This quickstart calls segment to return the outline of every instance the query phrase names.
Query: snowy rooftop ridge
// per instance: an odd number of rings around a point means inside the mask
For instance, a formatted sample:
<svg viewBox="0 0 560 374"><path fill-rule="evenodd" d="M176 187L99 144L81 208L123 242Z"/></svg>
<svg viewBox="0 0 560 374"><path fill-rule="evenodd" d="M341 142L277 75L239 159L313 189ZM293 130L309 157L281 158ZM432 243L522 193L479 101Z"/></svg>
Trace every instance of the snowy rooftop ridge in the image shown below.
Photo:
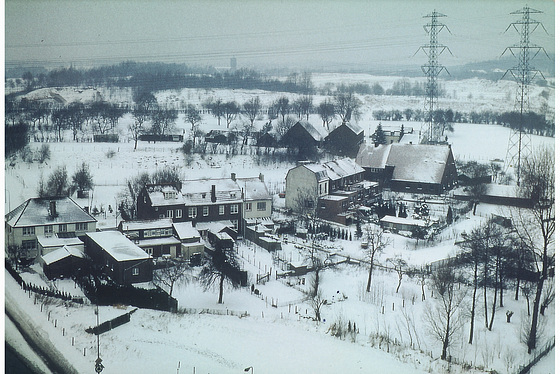
<svg viewBox="0 0 560 374"><path fill-rule="evenodd" d="M123 261L147 259L152 257L118 231L103 231L101 232L90 232L85 234L106 251L111 257L118 261Z"/></svg>
<svg viewBox="0 0 560 374"><path fill-rule="evenodd" d="M42 258L45 264L48 265L61 260L68 257L72 256L80 258L84 258L85 256L82 250L74 246L68 246L64 245L64 246L49 253L42 256Z"/></svg>
<svg viewBox="0 0 560 374"><path fill-rule="evenodd" d="M95 218L81 208L75 201L68 197L56 197L52 198L30 198L10 212L5 217L7 224L12 227L22 227L43 225L52 224L59 224L81 222L98 222ZM50 214L50 202L54 202L56 214Z"/></svg>

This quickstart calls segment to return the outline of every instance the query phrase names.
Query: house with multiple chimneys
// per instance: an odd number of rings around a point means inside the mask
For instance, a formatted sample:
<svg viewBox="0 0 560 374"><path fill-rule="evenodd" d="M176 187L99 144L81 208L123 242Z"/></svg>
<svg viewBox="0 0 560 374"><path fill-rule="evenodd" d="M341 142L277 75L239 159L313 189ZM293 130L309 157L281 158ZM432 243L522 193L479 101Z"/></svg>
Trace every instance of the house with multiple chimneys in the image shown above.
<svg viewBox="0 0 560 374"><path fill-rule="evenodd" d="M64 239L73 238L83 238L86 232L96 231L97 220L69 197L55 197L51 198L30 198L9 213L5 217L5 248L12 246L21 248L23 257L34 258L47 253L39 253L39 242L45 243L49 242L51 246L60 247L65 244ZM58 239L62 242L59 246L52 243Z"/></svg>
<svg viewBox="0 0 560 374"><path fill-rule="evenodd" d="M230 178L208 178L182 181L180 185L147 185L140 192L137 201L138 220L151 220L167 218L175 222L192 222L193 227L202 222L221 222L230 227L234 232L239 232L244 219L261 219L270 218L272 207L272 198L265 184L263 175L253 178L237 178L236 174L232 173Z"/></svg>

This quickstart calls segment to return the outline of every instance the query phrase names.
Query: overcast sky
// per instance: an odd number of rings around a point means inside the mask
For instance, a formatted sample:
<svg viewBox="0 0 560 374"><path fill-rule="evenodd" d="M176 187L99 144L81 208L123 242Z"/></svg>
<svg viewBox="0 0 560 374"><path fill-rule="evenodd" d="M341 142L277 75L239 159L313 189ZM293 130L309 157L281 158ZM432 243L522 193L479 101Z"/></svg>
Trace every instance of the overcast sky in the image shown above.
<svg viewBox="0 0 560 374"><path fill-rule="evenodd" d="M131 1L109 0L67 1L5 0L5 57L7 67L12 67L14 60L59 66L78 65L95 65L127 60L177 62L198 65L229 66L230 57L236 57L238 67L284 67L307 68L368 67L374 65L420 65L427 59L421 50L414 56L419 47L430 42L422 26L430 21L422 17L435 10L446 15L439 20L448 26L451 33L444 29L439 35L439 42L448 46L453 55L444 53L439 61L448 66L498 58L506 47L519 42L519 36L513 28L504 33L509 24L522 17L509 14L527 5L544 13L531 16L541 22L548 32L538 29L531 36L531 42L544 47L549 54L554 54L554 1L472 0L419 1L415 0L352 1L318 0L257 0L155 1L143 0Z"/></svg>

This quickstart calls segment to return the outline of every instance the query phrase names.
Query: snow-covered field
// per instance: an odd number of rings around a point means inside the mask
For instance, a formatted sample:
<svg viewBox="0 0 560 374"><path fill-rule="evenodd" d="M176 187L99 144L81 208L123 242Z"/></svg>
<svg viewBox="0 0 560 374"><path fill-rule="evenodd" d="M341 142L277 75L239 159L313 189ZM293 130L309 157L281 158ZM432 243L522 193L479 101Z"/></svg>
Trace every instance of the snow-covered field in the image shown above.
<svg viewBox="0 0 560 374"><path fill-rule="evenodd" d="M226 290L224 304L217 304L217 290L205 290L195 281L176 286L173 295L189 313L175 314L145 310L135 311L129 323L101 335L100 350L106 373L132 372L137 373L240 373L251 365L256 373L329 373L356 372L419 373L448 371L448 365L438 359L442 347L429 334L423 318L425 306L433 301L428 292L428 300L422 303L420 279L405 276L399 293L394 293L398 282L397 274L379 269L374 272L374 285L371 293L366 293L367 269L363 266L344 264L324 271L320 288L327 302L322 311L323 322L317 323L311 320L311 306L303 299L307 286L299 284L298 279L270 281L258 287L263 298L252 295L248 289ZM27 164L18 159L13 165L6 164L6 212L35 195L40 175L46 178L58 166L65 165L70 176L83 161L89 164L96 185L91 200L82 202L99 208L114 207L127 179L141 172L172 165L181 167L186 178L209 177L229 177L233 171L240 177L255 176L262 172L272 192L283 192L284 177L291 164L281 163L259 166L251 152L231 158L223 154L196 157L188 168L177 143L140 143L136 152L132 141L120 143L49 143L52 155L45 164ZM474 345L465 344L468 331L467 318L457 343L449 350L453 358L469 365L503 373L513 372L531 359L520 340L521 325L527 314L525 300L514 301L511 292L505 292L504 307L498 309L494 330L486 331L482 311L477 312ZM37 330L53 343L80 372L91 371L97 354L95 338L84 331L95 323L94 306L67 306L55 302L43 307L26 296L6 272L6 301L17 303L37 326ZM377 259L384 266L390 258L400 257L412 266L421 266L454 254L459 249L454 243L461 233L470 230L493 213L506 214L499 206L481 205L474 216L466 217L454 223L441 234L442 242L430 245L390 233L391 244ZM505 158L510 130L493 125L458 124L449 138L456 159L486 161ZM492 108L509 108L505 96L510 81L491 85L475 80L460 83L446 82L448 94L456 90L456 99L465 111L487 105ZM242 102L257 94L266 104L282 94L236 90L183 90L179 92L164 92L157 95L159 102L202 102L211 96ZM257 274L286 270L281 262L265 251L247 243L240 243L238 249L243 268L248 271L250 283L254 283ZM371 110L383 109L422 108L424 102L419 98L380 97L362 97L365 104L363 119L359 122L368 136L379 123L371 119ZM363 258L359 241L336 240L325 244L340 259L346 257ZM352 76L340 77L313 76L317 86L328 81L379 83L389 89L393 78ZM339 339L330 335L329 328L337 320L347 327L349 321L357 327L357 336ZM302 257L296 247L305 243L290 241L279 254L280 258L296 261ZM554 303L546 312L543 342L554 337ZM129 311L131 307L101 307L99 315L102 322ZM554 373L553 353L550 353L535 372ZM98 228L114 227L119 217L109 214L99 217ZM57 281L56 287L70 293L81 294L70 281ZM218 127L213 117L204 114L202 128L205 132ZM533 146L541 144L553 145L555 139L531 136ZM118 124L123 140L131 116L124 116ZM23 278L40 285L43 281L37 274L26 273ZM453 364L450 372L481 372ZM190 127L179 118L177 128L188 133ZM505 310L514 311L512 323L506 323ZM413 321L418 337L406 324L406 319ZM126 93L120 92L113 99L127 101ZM401 122L382 122L383 126L400 126ZM211 309L216 314L199 314L204 309ZM72 101L73 90L67 90L68 101ZM81 92L85 101L92 92ZM260 126L267 120L263 118L256 122ZM114 156L107 158L108 151L115 151ZM317 117L311 117L312 122L321 123ZM32 150L41 144L31 143ZM315 105L323 99L315 97ZM405 122L405 126L421 126ZM473 99L467 100L471 90Z"/></svg>

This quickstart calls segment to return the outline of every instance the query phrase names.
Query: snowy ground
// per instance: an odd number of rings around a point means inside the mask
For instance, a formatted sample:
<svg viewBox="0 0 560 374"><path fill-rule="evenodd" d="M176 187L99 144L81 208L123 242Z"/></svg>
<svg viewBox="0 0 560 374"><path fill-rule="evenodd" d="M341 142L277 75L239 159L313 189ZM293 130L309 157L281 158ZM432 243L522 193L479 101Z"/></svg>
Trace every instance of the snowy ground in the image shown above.
<svg viewBox="0 0 560 374"><path fill-rule="evenodd" d="M322 276L321 289L328 303L322 310L323 323L311 322L311 308L304 298L308 286L302 285L300 279L272 280L264 285L255 285L262 292L262 298L251 294L248 289L226 290L225 304L217 305L217 290L204 291L196 281L178 286L173 290L179 306L195 314L173 314L140 309L132 315L131 322L101 336L101 353L106 373L135 372L139 373L180 372L237 373L252 365L257 373L314 372L334 373L343 372L444 372L448 367L438 359L442 347L429 336L423 320L424 308L432 299L422 303L420 279L404 277L401 289L396 295L397 274L379 269L375 271L373 291L366 294L367 269L362 266L344 264L325 271ZM74 143L50 143L51 159L42 165L17 160L13 166L6 164L6 212L35 195L40 176L47 177L57 166L66 165L69 175L85 160L89 165L96 185L92 197L79 203L105 208L116 205L127 179L141 172L172 165L183 167L185 177L229 177L233 171L240 177L255 176L262 172L272 192L282 192L286 171L294 165L283 163L259 166L251 153L230 158L222 154L199 157L187 169L178 143L141 143L135 152L132 142L112 144ZM485 329L481 310L477 311L475 345L466 345L467 323L461 332L462 336L450 351L454 359L502 373L512 372L531 359L520 340L520 327L526 313L525 300L514 301L511 292L506 292L504 308L498 308L494 330L490 332ZM6 274L6 294L11 296L38 326L38 330L54 343L81 373L92 370L96 352L96 340L84 330L95 324L94 306L68 306L56 303L44 305L25 295L10 277ZM494 213L507 213L497 206L481 205L474 216L463 217L442 233L441 242L429 244L390 234L391 244L377 259L381 265L387 265L387 259L399 256L412 266L421 266L454 254L459 248L453 244L462 232L468 231ZM449 136L456 159L486 161L505 158L510 130L499 126L458 124ZM160 101L203 102L210 94L242 102L258 93L266 104L279 94L249 91L183 90L157 94ZM248 244L240 244L238 249L251 283L255 283L256 275L285 270L285 265L265 251ZM467 99L462 110L485 103L506 107L502 84L480 88L487 83L469 80L468 86L457 86L457 101L470 90L478 101ZM371 96L361 124L368 136L378 124L369 115L373 109L406 108L413 102L421 109L423 101L417 98L390 98L382 103ZM350 241L337 240L324 245L340 259L346 257L363 258L359 240ZM351 337L341 340L329 335L329 326L339 320L346 326L350 320L359 331L353 343ZM306 244L291 238L278 255L280 259L298 261L303 257L296 247ZM101 307L100 320L105 321L131 310L131 308ZM547 311L544 341L554 336L554 303ZM114 214L98 215L100 229L114 227L118 220ZM59 280L54 286L69 293L81 295L72 282ZM552 352L539 366L538 372L554 372L554 363ZM213 117L205 114L202 128L205 132L218 127ZM38 274L23 273L24 280L49 285ZM406 328L405 317L412 318L418 333L418 339ZM554 143L554 139L531 136L533 145ZM122 135L131 119L126 115L118 124ZM391 343L375 341L372 348L371 336L386 336ZM505 310L515 311L511 325L505 322ZM177 129L188 134L189 126L178 120ZM113 94L115 100L127 101L122 92ZM378 78L384 88L390 88L391 81ZM451 372L465 372L460 366L452 366ZM384 126L394 125L400 127L401 122L383 122ZM211 309L215 314L197 314L204 309ZM114 157L107 158L108 151L115 151ZM86 100L92 93L81 93ZM31 143L32 150L41 144ZM262 117L256 125L266 122Z"/></svg>

